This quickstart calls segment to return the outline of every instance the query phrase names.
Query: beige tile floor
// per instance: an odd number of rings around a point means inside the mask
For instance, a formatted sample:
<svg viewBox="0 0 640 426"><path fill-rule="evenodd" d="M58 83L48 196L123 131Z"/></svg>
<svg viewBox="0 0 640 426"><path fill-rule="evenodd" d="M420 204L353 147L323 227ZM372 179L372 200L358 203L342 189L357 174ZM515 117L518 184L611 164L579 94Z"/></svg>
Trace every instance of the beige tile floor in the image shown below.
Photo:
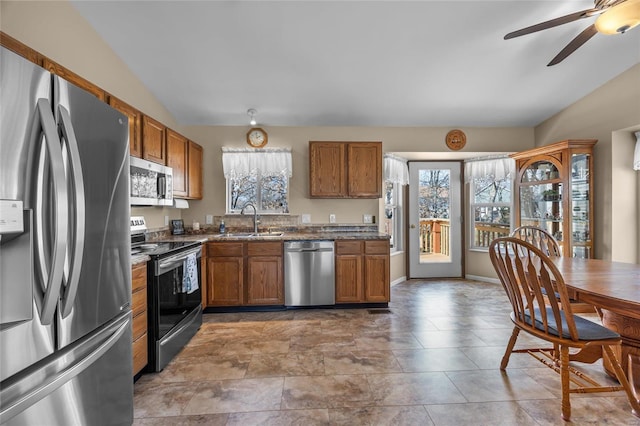
<svg viewBox="0 0 640 426"><path fill-rule="evenodd" d="M135 383L134 406L135 425L457 425L561 425L559 376L528 355L513 354L507 372L499 371L499 363L511 331L508 303L500 285L464 280L412 280L393 286L389 310L313 309L266 312L207 314L199 332L183 350L161 373L144 375ZM623 393L572 396L572 425L640 425L640 419L632 415ZM607 379L598 364L589 368L597 377ZM533 339L521 334L519 346L534 343Z"/></svg>

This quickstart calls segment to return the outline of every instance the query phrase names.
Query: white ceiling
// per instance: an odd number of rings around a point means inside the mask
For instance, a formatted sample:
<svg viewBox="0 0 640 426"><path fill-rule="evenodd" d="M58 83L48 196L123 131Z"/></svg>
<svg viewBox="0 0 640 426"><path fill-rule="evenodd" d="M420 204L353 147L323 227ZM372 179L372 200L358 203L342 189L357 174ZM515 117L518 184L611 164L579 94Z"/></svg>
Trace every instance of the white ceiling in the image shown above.
<svg viewBox="0 0 640 426"><path fill-rule="evenodd" d="M455 1L271 1L72 1L75 7L182 125L247 125L247 109L255 107L259 124L267 126L478 126L494 127L535 126L640 61L640 28L615 36L596 35L558 66L545 66L569 41L596 19L590 18L507 41L502 38L507 32L593 6L591 1L554 0L538 1Z"/></svg>

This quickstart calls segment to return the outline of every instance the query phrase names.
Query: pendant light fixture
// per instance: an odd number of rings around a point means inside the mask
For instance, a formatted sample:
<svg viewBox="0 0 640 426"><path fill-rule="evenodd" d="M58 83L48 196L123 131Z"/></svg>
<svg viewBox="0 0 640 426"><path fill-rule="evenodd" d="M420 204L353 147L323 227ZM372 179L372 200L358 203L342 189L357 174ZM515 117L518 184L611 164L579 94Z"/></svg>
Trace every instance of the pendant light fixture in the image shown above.
<svg viewBox="0 0 640 426"><path fill-rule="evenodd" d="M257 123L255 116L257 113L257 112L255 109L251 108L252 109L248 109L247 114L249 115L250 119L250 125L255 126Z"/></svg>

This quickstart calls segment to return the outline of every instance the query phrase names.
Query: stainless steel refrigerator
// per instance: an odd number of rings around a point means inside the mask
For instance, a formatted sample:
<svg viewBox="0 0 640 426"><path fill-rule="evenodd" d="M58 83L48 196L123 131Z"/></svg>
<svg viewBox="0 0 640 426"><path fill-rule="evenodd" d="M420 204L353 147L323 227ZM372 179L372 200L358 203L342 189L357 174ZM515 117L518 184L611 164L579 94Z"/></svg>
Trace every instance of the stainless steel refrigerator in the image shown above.
<svg viewBox="0 0 640 426"><path fill-rule="evenodd" d="M129 181L128 122L124 116L90 94L7 50L0 47L0 237L0 425L131 425L133 418L129 211L128 185Z"/></svg>

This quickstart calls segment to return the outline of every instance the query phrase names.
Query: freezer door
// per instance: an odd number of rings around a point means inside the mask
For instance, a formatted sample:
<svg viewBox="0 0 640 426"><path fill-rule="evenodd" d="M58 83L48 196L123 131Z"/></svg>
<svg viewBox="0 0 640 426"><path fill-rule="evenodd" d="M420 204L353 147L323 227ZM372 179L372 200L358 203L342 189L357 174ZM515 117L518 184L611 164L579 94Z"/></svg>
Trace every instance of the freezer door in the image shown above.
<svg viewBox="0 0 640 426"><path fill-rule="evenodd" d="M133 404L131 311L124 313L109 323L27 370L3 382L0 391L0 422L3 426L16 425L46 425L50 426L95 425L131 425L133 418Z"/></svg>
<svg viewBox="0 0 640 426"><path fill-rule="evenodd" d="M126 117L85 91L54 75L54 112L57 121L65 159L70 208L69 225L69 236L62 293L58 313L59 347L63 347L89 333L130 307L131 289L129 217L129 170L128 121Z"/></svg>

